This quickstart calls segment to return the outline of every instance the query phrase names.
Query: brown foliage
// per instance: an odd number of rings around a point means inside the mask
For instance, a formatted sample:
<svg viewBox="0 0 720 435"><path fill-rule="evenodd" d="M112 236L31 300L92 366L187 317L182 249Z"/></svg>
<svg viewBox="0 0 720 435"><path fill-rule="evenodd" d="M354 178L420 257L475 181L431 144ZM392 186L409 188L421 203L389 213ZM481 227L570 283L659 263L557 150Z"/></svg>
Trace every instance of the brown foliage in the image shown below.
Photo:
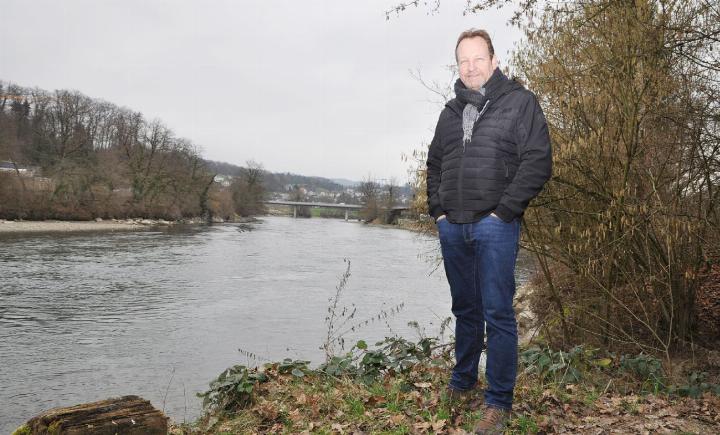
<svg viewBox="0 0 720 435"><path fill-rule="evenodd" d="M541 100L551 129L554 151L554 172L552 180L526 215L528 246L536 252L545 277L545 307L552 320L548 333L560 332L566 341L596 341L608 346L632 345L647 351L667 352L674 346L689 341L703 325L696 322L695 303L701 272L709 261L710 241L718 231L718 194L715 186L720 169L720 146L716 120L720 110L716 103L719 65L711 50L717 43L718 26L717 11L700 2L599 2L566 3L546 9L538 23L527 27L527 42L515 56L515 66Z"/></svg>
<svg viewBox="0 0 720 435"><path fill-rule="evenodd" d="M705 326L699 330L700 334L699 338L709 346L714 342L720 341L720 265L714 264L711 269L703 273L703 280L697 294L697 307L698 323Z"/></svg>
<svg viewBox="0 0 720 435"><path fill-rule="evenodd" d="M374 221L380 217L382 212L380 203L381 187L378 182L369 177L359 184L357 188L361 195L360 200L363 206L360 212L361 218L366 222L370 222Z"/></svg>
<svg viewBox="0 0 720 435"><path fill-rule="evenodd" d="M263 202L265 191L263 181L264 171L261 164L252 161L248 161L246 166L238 177L235 178L231 187L234 206L236 213L242 216L251 216L267 212Z"/></svg>
<svg viewBox="0 0 720 435"><path fill-rule="evenodd" d="M208 206L213 216L219 217L225 220L229 220L233 217L235 212L232 196L232 192L228 189L220 188L215 184L209 192Z"/></svg>
<svg viewBox="0 0 720 435"><path fill-rule="evenodd" d="M12 175L8 172L2 174L4 181L0 191L0 218L85 220L95 218L152 217L174 219L211 214L213 210L208 205L208 193L215 177L207 169L197 150L187 140L175 137L172 131L159 121L146 121L141 115L105 102L92 99L75 91L56 91L51 93L36 89L32 90L0 83L0 161L9 161L28 170ZM226 216L226 210L216 202L217 211ZM21 100L21 104L6 104Z"/></svg>

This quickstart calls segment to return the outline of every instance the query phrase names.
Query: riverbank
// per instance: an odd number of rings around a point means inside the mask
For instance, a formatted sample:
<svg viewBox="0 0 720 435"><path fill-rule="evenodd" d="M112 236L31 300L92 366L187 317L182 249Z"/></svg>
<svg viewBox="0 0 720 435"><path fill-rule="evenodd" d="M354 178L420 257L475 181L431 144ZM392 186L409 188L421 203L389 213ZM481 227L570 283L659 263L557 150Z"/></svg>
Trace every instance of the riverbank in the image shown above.
<svg viewBox="0 0 720 435"><path fill-rule="evenodd" d="M416 343L399 338L387 338L372 350L361 340L348 352L315 369L308 367L308 361L288 359L254 368L238 365L225 370L203 394L206 413L192 422L169 421L169 435L198 435L248 433L309 433L468 434L483 416L483 391L486 386L483 375L475 388L459 399L448 397L446 386L454 363L449 346L427 337ZM553 351L544 345L521 346L513 410L504 432L528 434L577 433L609 434L616 433L680 433L695 434L720 433L720 385L698 381L694 376L684 377L689 369L696 370L702 366L686 367L681 377L664 373L659 360L645 354L619 356L579 345L567 352ZM31 422L14 430L13 435L29 435ZM64 409L69 410L95 404L83 404Z"/></svg>
<svg viewBox="0 0 720 435"><path fill-rule="evenodd" d="M400 218L402 219L398 219L397 223L391 224L382 223L377 220L372 222L362 222L368 225L384 228L393 229L399 229L421 234L437 235L437 231L435 225L432 223L425 222L414 219Z"/></svg>
<svg viewBox="0 0 720 435"><path fill-rule="evenodd" d="M179 221L169 221L161 219L139 219L112 219L108 220L98 219L91 221L60 221L56 220L34 221L26 221L0 220L0 234L7 233L35 233L56 232L60 233L73 232L114 231L136 231L146 229L152 227L164 227L182 224L189 225L204 224L205 222L199 218L195 218ZM212 223L249 223L256 222L259 220L250 216L246 218L240 218L230 221L216 220Z"/></svg>
<svg viewBox="0 0 720 435"><path fill-rule="evenodd" d="M0 234L5 233L28 233L51 232L74 232L97 231L130 231L143 229L148 227L161 225L164 226L174 225L174 222L161 220L133 219L126 220L107 220L85 221L56 221L52 220L44 221L16 221L0 220Z"/></svg>
<svg viewBox="0 0 720 435"><path fill-rule="evenodd" d="M169 435L199 435L248 433L407 434L468 434L482 417L484 380L481 375L477 387L460 399L448 397L446 387L453 363L448 347L427 339L416 344L398 338L385 340L381 347L368 351L365 342L358 342L351 352L315 369L308 368L308 361L286 359L282 362L269 363L258 369L237 365L223 372L203 395L207 407L204 415L192 422L169 421ZM556 352L532 346L521 348L513 411L503 433L541 434L560 433L586 433L601 434L624 433L680 433L695 434L720 433L720 385L667 385L668 378L626 361L643 361L652 368L658 360L643 354L620 358L585 347L577 347L568 352ZM17 428L12 435L27 435L32 422ZM64 409L69 410L94 404L84 404Z"/></svg>
<svg viewBox="0 0 720 435"><path fill-rule="evenodd" d="M28 233L51 232L74 232L97 231L127 231L140 230L155 226L170 226L180 224L201 224L205 222L198 218L180 221L169 221L161 219L112 219L108 220L98 219L91 221L61 221L57 220L31 221L0 220L0 233ZM419 233L428 233L428 227L416 221L408 219L402 219L396 224L368 223L369 225L391 229L399 229ZM214 221L214 223L246 223L257 222L258 218L248 217L228 221L220 220ZM268 213L267 216L287 216L284 214L278 214ZM338 218L323 218L327 219L340 219Z"/></svg>
<svg viewBox="0 0 720 435"><path fill-rule="evenodd" d="M280 363L270 363L259 369L235 366L219 378L206 394L207 413L193 424L173 424L171 434L277 433L421 433L460 434L469 433L482 416L484 380L482 376L477 387L460 401L447 397L446 387L453 363L449 349L432 341L413 343L400 339L386 339L379 348L368 351L364 342L358 342L351 354L333 359L327 365L311 370L305 361L287 359ZM720 428L720 386L679 379L677 385L663 374L659 360L644 354L620 357L587 347L577 347L567 352L552 351L538 346L529 346L520 349L519 374L515 393L514 408L506 429L511 433L717 433Z"/></svg>

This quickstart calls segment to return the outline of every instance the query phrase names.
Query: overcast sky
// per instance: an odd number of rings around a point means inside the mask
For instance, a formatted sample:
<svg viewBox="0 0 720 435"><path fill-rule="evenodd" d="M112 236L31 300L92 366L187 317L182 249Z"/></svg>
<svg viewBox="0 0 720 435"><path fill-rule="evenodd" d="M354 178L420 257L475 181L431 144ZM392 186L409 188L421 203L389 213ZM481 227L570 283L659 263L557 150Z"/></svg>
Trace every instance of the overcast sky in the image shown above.
<svg viewBox="0 0 720 435"><path fill-rule="evenodd" d="M428 7L411 8L387 21L384 12L399 2L386 0L293 1L289 0L225 1L157 0L3 0L0 9L0 79L23 86L47 89L76 89L91 97L103 99L143 113L147 119L159 118L176 133L199 146L205 158L242 165L252 158L270 171L359 180L370 176L406 182L408 165L400 157L430 140L440 107L429 101L433 97L408 72L419 68L427 80L448 81L447 65L454 63L453 50L458 33L470 27L489 29L502 65L521 34L506 24L510 10L462 16L464 0L445 0L438 11L430 16Z"/></svg>

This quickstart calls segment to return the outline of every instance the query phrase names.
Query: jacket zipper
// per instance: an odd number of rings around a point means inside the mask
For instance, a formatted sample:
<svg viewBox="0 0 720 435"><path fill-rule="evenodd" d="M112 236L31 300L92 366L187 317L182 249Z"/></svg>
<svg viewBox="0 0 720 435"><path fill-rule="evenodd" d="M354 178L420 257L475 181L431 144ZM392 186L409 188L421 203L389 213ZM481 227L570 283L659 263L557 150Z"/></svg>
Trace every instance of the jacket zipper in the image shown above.
<svg viewBox="0 0 720 435"><path fill-rule="evenodd" d="M459 211L459 215L460 219L463 219L464 212L463 193L462 188L463 184L464 170L464 149L461 157L460 168L459 172L458 183L458 189ZM463 141L463 148L465 145Z"/></svg>

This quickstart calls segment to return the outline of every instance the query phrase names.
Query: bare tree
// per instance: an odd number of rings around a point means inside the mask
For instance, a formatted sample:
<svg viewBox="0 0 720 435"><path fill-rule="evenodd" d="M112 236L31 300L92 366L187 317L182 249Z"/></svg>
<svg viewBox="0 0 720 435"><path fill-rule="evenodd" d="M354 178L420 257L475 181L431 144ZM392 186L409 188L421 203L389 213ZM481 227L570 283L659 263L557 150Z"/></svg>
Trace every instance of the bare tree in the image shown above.
<svg viewBox="0 0 720 435"><path fill-rule="evenodd" d="M539 97L551 129L555 161L553 178L526 216L528 246L538 254L547 285L536 300L538 310L553 313L550 317L574 328L573 338L617 347L630 345L669 355L672 348L692 339L695 332L695 296L708 262L713 260L710 249L718 240L717 160L720 152L717 120L720 114L717 101L720 66L716 57L720 27L717 9L704 2L656 1L628 2L590 2L567 3L546 10L539 21L527 28L528 43L515 55L514 64Z"/></svg>
<svg viewBox="0 0 720 435"><path fill-rule="evenodd" d="M157 216L177 218L202 214L207 208L213 176L208 171L196 147L187 140L175 138L173 132L157 120L148 123L141 115L106 102L92 99L78 92L61 90L50 93L39 89L27 89L0 82L0 157L14 162L40 167L36 177L21 177L16 165L16 178L13 182L13 199L23 199L12 216L21 217L87 219L96 216Z"/></svg>
<svg viewBox="0 0 720 435"><path fill-rule="evenodd" d="M381 187L382 191L381 206L383 223L388 224L393 224L397 222L398 213L393 210L393 209L397 204L399 196L399 186L396 179L394 177L389 179L387 183Z"/></svg>
<svg viewBox="0 0 720 435"><path fill-rule="evenodd" d="M379 183L369 176L360 183L357 188L361 196L360 200L363 207L360 212L361 218L367 222L371 222L378 218L381 212L380 205L380 193L381 189Z"/></svg>
<svg viewBox="0 0 720 435"><path fill-rule="evenodd" d="M290 200L294 202L307 202L307 196L304 188L297 184L294 184L290 193ZM292 213L294 217L304 217L308 218L311 217L311 211L309 207L305 206L294 206L293 213Z"/></svg>
<svg viewBox="0 0 720 435"><path fill-rule="evenodd" d="M236 212L243 216L251 216L261 214L266 212L266 208L263 202L264 201L265 189L263 183L263 179L265 172L261 164L251 160L246 162L246 167L243 168L240 175L234 179L232 188Z"/></svg>

